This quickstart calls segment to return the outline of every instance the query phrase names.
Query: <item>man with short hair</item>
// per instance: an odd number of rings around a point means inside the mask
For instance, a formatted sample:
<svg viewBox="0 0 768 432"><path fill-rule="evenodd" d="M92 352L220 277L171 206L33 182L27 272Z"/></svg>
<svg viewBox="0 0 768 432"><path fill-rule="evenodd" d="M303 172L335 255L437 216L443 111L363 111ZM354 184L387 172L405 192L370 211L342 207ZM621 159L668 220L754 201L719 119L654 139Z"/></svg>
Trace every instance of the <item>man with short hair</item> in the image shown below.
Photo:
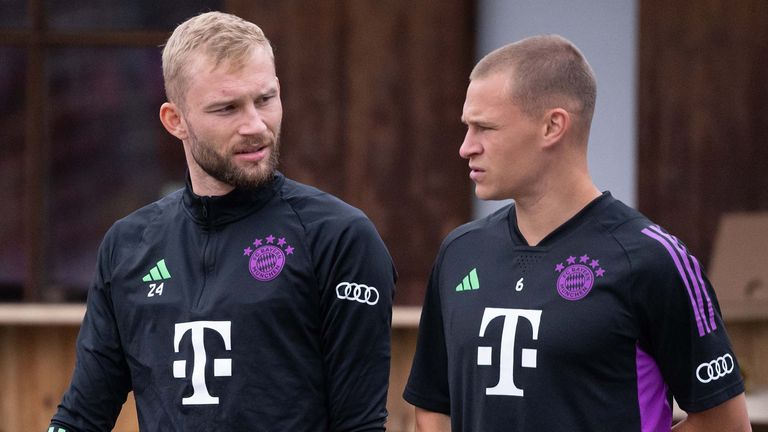
<svg viewBox="0 0 768 432"><path fill-rule="evenodd" d="M78 338L76 364L72 381L49 428L58 432L111 430L129 391L134 391L141 431L383 431L387 415L386 402L389 370L391 309L396 275L392 260L371 222L360 211L330 195L288 179L276 170L282 114L280 91L271 46L259 27L232 15L214 12L197 16L177 26L163 50L163 70L168 100L160 109L160 120L167 130L182 141L189 170L186 187L118 221L107 234L100 249L96 276L88 295L87 311Z"/></svg>
<svg viewBox="0 0 768 432"><path fill-rule="evenodd" d="M444 241L437 256L425 298L416 353L404 397L416 407L417 430L422 432L563 431L669 431L672 427L671 396L689 416L675 427L676 431L749 431L742 378L719 312L715 294L699 263L678 239L594 185L587 170L587 144L596 95L595 75L579 50L562 36L550 35L528 38L500 48L484 57L472 71L462 115L468 131L458 153L469 161L470 175L480 200L514 199L514 204L454 230Z"/></svg>

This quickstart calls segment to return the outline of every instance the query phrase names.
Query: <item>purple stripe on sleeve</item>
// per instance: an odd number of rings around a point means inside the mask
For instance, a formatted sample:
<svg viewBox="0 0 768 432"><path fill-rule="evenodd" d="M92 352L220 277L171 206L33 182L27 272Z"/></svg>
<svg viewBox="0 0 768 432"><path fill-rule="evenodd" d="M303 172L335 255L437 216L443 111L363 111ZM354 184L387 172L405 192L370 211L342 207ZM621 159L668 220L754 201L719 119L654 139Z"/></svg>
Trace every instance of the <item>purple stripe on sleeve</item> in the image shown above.
<svg viewBox="0 0 768 432"><path fill-rule="evenodd" d="M688 253L677 238L665 232L658 226L653 226L650 228L669 241L681 256L694 287L694 292L696 296L698 309L704 321L706 333L713 332L716 328L714 321L714 311L713 306L706 289L697 259L692 255ZM706 298L707 308L704 307L702 295ZM689 260L693 262L695 270L691 268ZM709 321L706 320L709 315Z"/></svg>
<svg viewBox="0 0 768 432"><path fill-rule="evenodd" d="M654 359L637 345L636 348L637 388L641 428L641 432L670 431L672 424L672 409L667 398L667 386Z"/></svg>
<svg viewBox="0 0 768 432"><path fill-rule="evenodd" d="M714 317L714 309L713 304L707 290L702 276L701 267L696 257L691 255L694 265L697 278L700 284L703 288L703 292L706 298L707 303L708 307L708 314L710 322L710 325L713 330L717 328Z"/></svg>
<svg viewBox="0 0 768 432"><path fill-rule="evenodd" d="M640 232L660 242L667 250L672 258L683 281L686 287L695 317L696 322L699 334L699 336L703 336L709 331L705 331L703 324L703 318L700 313L695 300L685 271L671 245L663 238L654 232L647 228L645 228Z"/></svg>

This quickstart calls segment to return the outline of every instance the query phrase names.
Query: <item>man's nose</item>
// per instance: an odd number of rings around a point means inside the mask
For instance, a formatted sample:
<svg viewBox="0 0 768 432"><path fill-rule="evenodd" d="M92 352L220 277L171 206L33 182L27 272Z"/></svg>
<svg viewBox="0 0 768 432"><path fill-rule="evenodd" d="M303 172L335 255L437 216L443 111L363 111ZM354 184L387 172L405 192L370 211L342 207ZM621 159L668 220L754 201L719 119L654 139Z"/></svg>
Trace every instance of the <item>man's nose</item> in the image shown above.
<svg viewBox="0 0 768 432"><path fill-rule="evenodd" d="M242 121L237 132L241 135L257 135L265 132L268 128L263 115L256 107L251 105L244 110Z"/></svg>
<svg viewBox="0 0 768 432"><path fill-rule="evenodd" d="M472 128L468 128L463 141L459 149L459 153L462 158L467 159L476 154L480 153L481 149L475 133L473 133Z"/></svg>

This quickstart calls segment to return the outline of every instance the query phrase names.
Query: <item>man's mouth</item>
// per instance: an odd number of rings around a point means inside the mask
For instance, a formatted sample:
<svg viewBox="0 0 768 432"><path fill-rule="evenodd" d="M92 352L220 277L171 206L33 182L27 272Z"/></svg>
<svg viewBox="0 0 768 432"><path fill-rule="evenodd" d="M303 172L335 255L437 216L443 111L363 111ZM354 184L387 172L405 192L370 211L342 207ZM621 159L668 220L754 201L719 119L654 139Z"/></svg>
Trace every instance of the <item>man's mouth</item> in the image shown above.
<svg viewBox="0 0 768 432"><path fill-rule="evenodd" d="M257 162L267 157L270 147L267 145L261 145L257 146L239 149L235 152L235 156L237 159L252 162Z"/></svg>
<svg viewBox="0 0 768 432"><path fill-rule="evenodd" d="M482 179L482 178L485 174L485 170L482 169L478 167L470 165L469 167L470 169L469 177L474 181L478 181Z"/></svg>

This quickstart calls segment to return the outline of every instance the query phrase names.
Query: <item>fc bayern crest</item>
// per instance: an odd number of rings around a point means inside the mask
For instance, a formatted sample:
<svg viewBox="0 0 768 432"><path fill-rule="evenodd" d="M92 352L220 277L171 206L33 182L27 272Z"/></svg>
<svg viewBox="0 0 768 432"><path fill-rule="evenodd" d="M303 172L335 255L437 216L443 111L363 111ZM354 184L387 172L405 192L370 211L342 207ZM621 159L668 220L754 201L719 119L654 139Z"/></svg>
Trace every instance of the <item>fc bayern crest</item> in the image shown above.
<svg viewBox="0 0 768 432"><path fill-rule="evenodd" d="M269 281L275 279L282 271L286 262L287 256L294 254L294 248L288 244L284 237L277 238L271 234L263 239L257 238L252 243L255 248L248 247L244 249L244 255L249 257L248 268L251 274L256 280L263 281Z"/></svg>
<svg viewBox="0 0 768 432"><path fill-rule="evenodd" d="M558 294L563 298L570 301L576 301L586 297L593 288L596 277L603 277L605 270L600 267L599 260L591 258L586 254L579 257L569 256L566 260L566 266L559 262L555 267L555 271L559 273L556 285Z"/></svg>

